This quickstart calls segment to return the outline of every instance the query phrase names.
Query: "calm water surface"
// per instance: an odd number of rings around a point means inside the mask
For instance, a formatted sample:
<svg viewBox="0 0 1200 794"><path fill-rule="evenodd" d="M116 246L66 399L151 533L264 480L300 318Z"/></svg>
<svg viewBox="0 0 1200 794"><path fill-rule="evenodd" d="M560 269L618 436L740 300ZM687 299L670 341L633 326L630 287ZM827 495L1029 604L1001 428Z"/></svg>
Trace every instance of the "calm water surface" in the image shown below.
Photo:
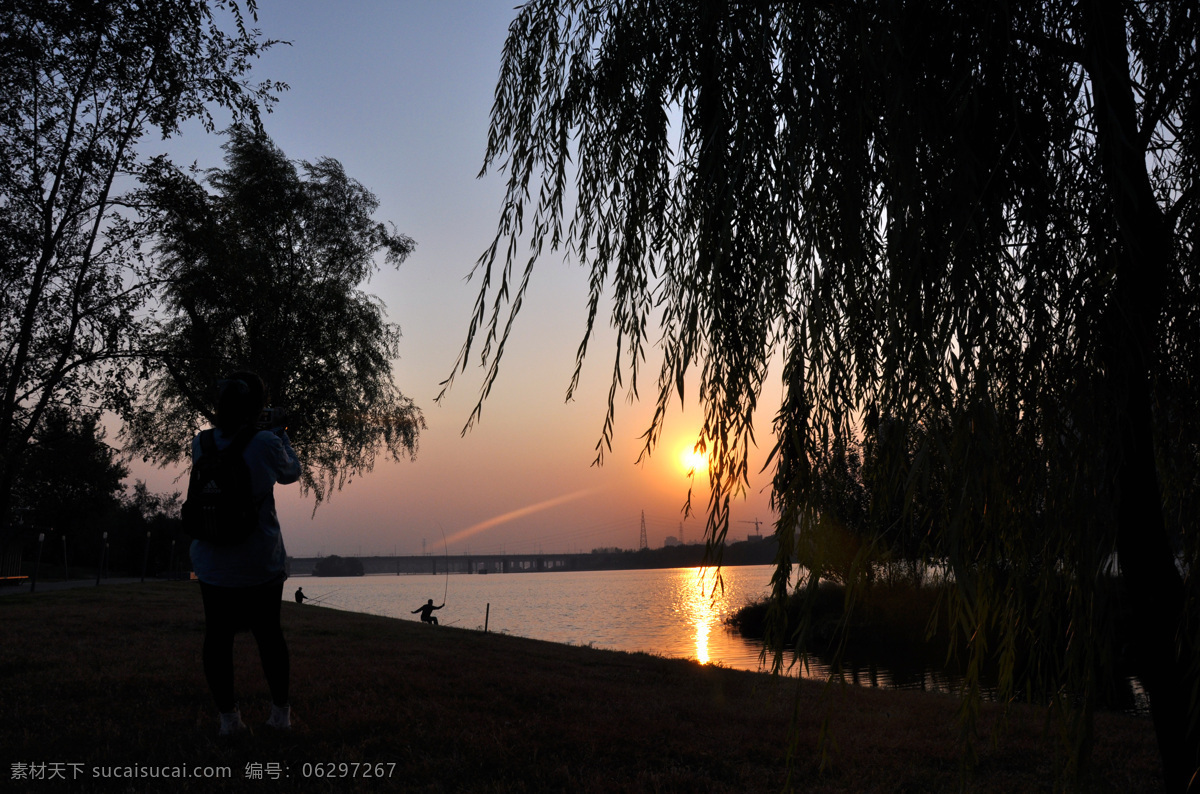
<svg viewBox="0 0 1200 794"><path fill-rule="evenodd" d="M321 606L417 621L412 611L431 599L446 606L435 613L442 625L483 630L486 619L488 631L562 643L696 660L736 669L761 670L762 643L744 638L724 625L725 618L742 606L767 596L773 565L725 567L721 571L723 588L717 584L712 571L692 568L573 572L541 572L477 575L382 575L338 578L293 577L285 588L285 598L291 598L296 586L302 586L310 600L325 596ZM888 653L870 658L844 660L843 669L849 681L862 686L956 692L961 676L926 660ZM1123 695L1113 708L1145 713L1146 698L1138 682L1129 678ZM824 681L829 671L823 659L813 656L806 667L793 666L789 672Z"/></svg>
<svg viewBox="0 0 1200 794"><path fill-rule="evenodd" d="M724 587L717 586L712 572L692 568L615 571L559 572L434 576L374 576L343 578L293 577L284 591L288 599L299 585L311 599L329 593L322 606L416 621L413 611L430 598L446 607L434 613L442 624L481 630L487 620L487 630L542 640L625 651L643 651L669 657L687 658L739 669L758 670L761 645L728 630L722 621L733 611L766 595L773 566L730 566L720 571Z"/></svg>

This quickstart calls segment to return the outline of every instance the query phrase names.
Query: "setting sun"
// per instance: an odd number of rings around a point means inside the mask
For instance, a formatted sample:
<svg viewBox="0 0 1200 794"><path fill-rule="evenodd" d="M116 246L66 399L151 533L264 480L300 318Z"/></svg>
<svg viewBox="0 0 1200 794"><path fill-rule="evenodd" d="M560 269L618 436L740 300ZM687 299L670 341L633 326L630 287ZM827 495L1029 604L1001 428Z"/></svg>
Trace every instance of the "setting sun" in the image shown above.
<svg viewBox="0 0 1200 794"><path fill-rule="evenodd" d="M681 450L679 457L680 462L684 469L689 475L707 471L708 465L708 456L704 453L697 450L693 447L689 446Z"/></svg>

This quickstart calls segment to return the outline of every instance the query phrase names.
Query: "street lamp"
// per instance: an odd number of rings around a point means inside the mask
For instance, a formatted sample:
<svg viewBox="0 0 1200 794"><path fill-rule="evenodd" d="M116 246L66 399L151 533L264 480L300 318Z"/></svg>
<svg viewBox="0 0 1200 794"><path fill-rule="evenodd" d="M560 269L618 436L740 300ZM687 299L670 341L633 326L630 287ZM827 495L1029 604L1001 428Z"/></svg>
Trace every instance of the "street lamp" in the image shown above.
<svg viewBox="0 0 1200 794"><path fill-rule="evenodd" d="M101 576L103 571L106 558L106 554L108 545L107 541L108 533L104 532L102 535L102 547L100 563L97 569L96 584L99 587Z"/></svg>
<svg viewBox="0 0 1200 794"><path fill-rule="evenodd" d="M35 565L31 582L31 593L35 592L43 546L45 538L45 532L38 534L38 547L35 559Z"/></svg>
<svg viewBox="0 0 1200 794"><path fill-rule="evenodd" d="M146 534L146 542L144 550L142 573L141 581L144 583L146 575L149 548L151 536L151 532L148 530Z"/></svg>

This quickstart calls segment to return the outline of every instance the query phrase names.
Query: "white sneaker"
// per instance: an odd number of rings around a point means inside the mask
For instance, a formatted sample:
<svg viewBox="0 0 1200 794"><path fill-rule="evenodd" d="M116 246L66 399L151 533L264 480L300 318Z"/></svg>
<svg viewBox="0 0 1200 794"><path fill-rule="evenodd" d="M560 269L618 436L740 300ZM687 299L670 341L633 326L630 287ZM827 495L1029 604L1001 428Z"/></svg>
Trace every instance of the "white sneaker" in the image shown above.
<svg viewBox="0 0 1200 794"><path fill-rule="evenodd" d="M290 706L280 706L272 704L270 716L265 724L270 727L282 730L286 730L291 728L290 715Z"/></svg>
<svg viewBox="0 0 1200 794"><path fill-rule="evenodd" d="M219 736L226 736L233 735L244 731L248 731L248 728L241 718L240 710L235 708L232 712L220 714L220 723Z"/></svg>

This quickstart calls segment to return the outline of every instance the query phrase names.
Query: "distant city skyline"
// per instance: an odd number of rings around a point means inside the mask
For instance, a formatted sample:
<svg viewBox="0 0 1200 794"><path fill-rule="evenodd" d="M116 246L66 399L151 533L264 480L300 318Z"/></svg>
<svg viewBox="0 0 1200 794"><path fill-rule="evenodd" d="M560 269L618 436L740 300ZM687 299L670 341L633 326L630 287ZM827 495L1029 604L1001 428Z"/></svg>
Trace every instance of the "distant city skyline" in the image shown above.
<svg viewBox="0 0 1200 794"><path fill-rule="evenodd" d="M381 200L376 217L417 240L416 253L398 270L385 269L365 287L385 302L389 318L402 327L401 356L394 369L397 385L423 409L427 423L415 462L380 461L373 472L349 483L313 512L313 497L300 498L296 486L277 487L276 498L289 554L419 554L422 549L477 552L586 551L599 547L637 548L643 510L650 547L661 547L668 536L699 540L708 511L706 473L695 474L691 519L680 512L688 494L689 453L701 421L697 405L673 409L651 459L635 464L654 406L657 348L639 373L640 404L619 397L614 445L601 467L592 466L605 412L615 339L600 316L575 401L563 402L586 319L587 273L558 254L542 256L480 424L461 436L482 382L482 371L468 368L440 406L433 402L464 340L477 285L465 278L496 232L504 175L476 177L482 164L492 101L507 26L516 13L511 2L346 2L259 0L257 25L267 38L284 40L256 64L252 78L290 84L263 125L276 144L293 160L333 157ZM760 472L772 443L770 422L780 386L773 378L762 398L749 493L734 503L730 539L753 534L755 520L770 532L769 474ZM144 143L147 155L166 151L178 162L206 168L221 165L221 135L207 135L193 123L177 139ZM157 470L137 460L130 471L156 491L184 490L179 470Z"/></svg>

